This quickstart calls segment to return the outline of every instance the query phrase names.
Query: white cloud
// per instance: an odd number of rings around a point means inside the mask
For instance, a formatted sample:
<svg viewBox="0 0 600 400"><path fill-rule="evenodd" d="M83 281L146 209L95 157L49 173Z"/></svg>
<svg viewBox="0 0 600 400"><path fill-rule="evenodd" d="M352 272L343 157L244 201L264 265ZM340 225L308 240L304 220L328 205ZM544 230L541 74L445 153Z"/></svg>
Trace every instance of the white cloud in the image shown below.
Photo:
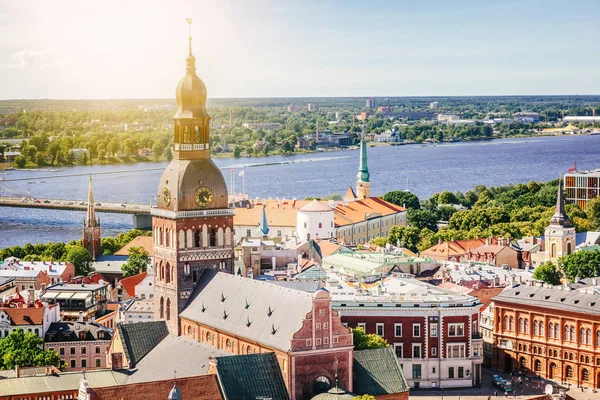
<svg viewBox="0 0 600 400"><path fill-rule="evenodd" d="M37 68L41 69L50 68L62 68L71 64L73 60L71 58L65 59L60 59L56 60L56 57L52 57L50 53L46 51L32 50L22 50L12 55L12 62L6 63L0 63L0 68L16 69L31 68Z"/></svg>

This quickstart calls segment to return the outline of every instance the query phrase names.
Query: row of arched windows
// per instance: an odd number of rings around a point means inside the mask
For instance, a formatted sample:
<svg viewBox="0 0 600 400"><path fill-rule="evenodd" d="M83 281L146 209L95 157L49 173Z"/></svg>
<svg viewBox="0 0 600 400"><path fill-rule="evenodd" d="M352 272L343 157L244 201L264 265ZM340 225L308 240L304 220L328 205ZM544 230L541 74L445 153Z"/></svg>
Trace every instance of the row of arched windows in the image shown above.
<svg viewBox="0 0 600 400"><path fill-rule="evenodd" d="M175 267L171 267L171 265L167 262L163 264L162 260L159 264L157 269L158 275L159 280L160 280L166 283L170 283L170 282L174 281L175 273Z"/></svg>
<svg viewBox="0 0 600 400"><path fill-rule="evenodd" d="M170 299L166 299L166 309L165 306L165 301L163 297L161 295L160 302L160 309L159 313L160 315L160 319L165 319L169 321L171 317L171 303Z"/></svg>
<svg viewBox="0 0 600 400"><path fill-rule="evenodd" d="M579 334L579 344L585 344L592 345L592 333L591 329L581 328ZM575 342L576 338L575 334L576 330L574 325L564 325L563 338L566 341ZM548 323L548 338L560 339L560 327L558 323ZM518 333L523 333L528 334L530 330L529 318L519 318L518 323ZM544 327L544 323L541 321L534 320L533 325L533 335L541 336L545 336ZM514 317L503 316L503 330L514 331ZM595 344L600 346L600 329L596 333Z"/></svg>
<svg viewBox="0 0 600 400"><path fill-rule="evenodd" d="M230 227L222 228L223 227L215 228L209 228L205 223L201 228L199 227L193 230L191 229L183 229L178 232L179 246L180 249L191 248L218 247L231 246L232 242L232 231Z"/></svg>

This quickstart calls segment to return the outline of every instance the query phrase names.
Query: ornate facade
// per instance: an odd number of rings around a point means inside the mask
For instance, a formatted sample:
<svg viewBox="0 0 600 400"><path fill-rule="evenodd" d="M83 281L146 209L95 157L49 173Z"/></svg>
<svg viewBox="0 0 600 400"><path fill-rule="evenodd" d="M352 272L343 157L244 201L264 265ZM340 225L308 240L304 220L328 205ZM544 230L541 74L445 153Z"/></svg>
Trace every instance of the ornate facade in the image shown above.
<svg viewBox="0 0 600 400"><path fill-rule="evenodd" d="M546 229L544 234L545 238L544 242L545 248L545 260L557 264L558 258L570 254L574 251L576 245L575 236L575 228L572 226L564 208L564 196L562 183L562 179L559 179L559 184L556 208L555 212L551 219L550 224Z"/></svg>
<svg viewBox="0 0 600 400"><path fill-rule="evenodd" d="M102 255L101 244L100 219L96 217L94 200L92 188L92 179L90 175L89 186L86 218L84 221L82 243L84 248L86 248L90 254L93 260L95 260Z"/></svg>
<svg viewBox="0 0 600 400"><path fill-rule="evenodd" d="M207 94L205 85L196 74L195 62L189 37L189 54L186 59L186 73L176 88L177 110L174 119L173 159L162 175L158 190L157 207L152 210L153 223L155 286L155 319L166 319L171 333L178 334L178 318L202 271L207 268L233 272L233 210L229 208L227 187L220 171L210 158L209 116L205 107Z"/></svg>
<svg viewBox="0 0 600 400"><path fill-rule="evenodd" d="M592 280L591 285L578 284L552 287L517 285L507 289L494 298L494 350L492 358L492 367L509 371L517 369L563 384L600 388L600 304L597 293L598 288L597 283ZM570 286L588 286L577 290Z"/></svg>

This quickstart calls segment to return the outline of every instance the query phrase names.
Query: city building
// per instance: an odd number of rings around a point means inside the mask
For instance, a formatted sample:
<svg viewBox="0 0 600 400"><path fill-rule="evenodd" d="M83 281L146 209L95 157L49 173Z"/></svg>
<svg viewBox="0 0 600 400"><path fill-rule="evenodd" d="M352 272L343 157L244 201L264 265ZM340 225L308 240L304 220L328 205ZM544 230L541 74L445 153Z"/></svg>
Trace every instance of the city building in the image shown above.
<svg viewBox="0 0 600 400"><path fill-rule="evenodd" d="M10 257L0 262L0 276L2 276L2 270L26 271L31 270L43 271L47 278L44 282L39 281L39 286L43 283L47 285L63 282L69 282L75 275L75 268L73 264L69 262L43 261L23 261L15 257ZM25 288L20 287L22 291Z"/></svg>
<svg viewBox="0 0 600 400"><path fill-rule="evenodd" d="M61 317L65 321L73 321L83 318L84 322L103 315L106 311L106 306L109 284L105 283L100 283L96 284L57 284L49 286L40 299L49 304L60 304Z"/></svg>
<svg viewBox="0 0 600 400"><path fill-rule="evenodd" d="M145 280L147 276L147 272L142 272L142 273L131 276L117 281L114 287L110 292L109 301L114 302L122 302L136 297L136 289L141 282Z"/></svg>
<svg viewBox="0 0 600 400"><path fill-rule="evenodd" d="M8 279L12 279L13 287L20 290L25 291L30 289L33 290L40 290L47 285L49 280L46 272L39 269L30 269L20 268L16 269L10 268L12 269L0 269L0 278Z"/></svg>
<svg viewBox="0 0 600 400"><path fill-rule="evenodd" d="M44 349L49 350L54 350L60 357L66 366L65 370L72 371L97 369L106 367L106 355L112 336L112 331L99 324L87 321L89 322L55 322L50 325L44 337Z"/></svg>
<svg viewBox="0 0 600 400"><path fill-rule="evenodd" d="M443 242L441 240L435 245L421 252L420 255L430 257L440 261L450 261L459 262L463 259L470 249L474 249L487 244L497 244L496 240L492 238L492 240L486 239L476 239L454 240Z"/></svg>
<svg viewBox="0 0 600 400"><path fill-rule="evenodd" d="M124 304L121 319L122 323L134 323L150 321L154 321L154 303L152 299L145 300L139 299L134 298Z"/></svg>
<svg viewBox="0 0 600 400"><path fill-rule="evenodd" d="M491 368L492 364L492 360L494 355L494 325L495 327L494 318L494 304L492 301L481 313L480 329L481 335L483 339L483 367Z"/></svg>
<svg viewBox="0 0 600 400"><path fill-rule="evenodd" d="M331 292L333 308L339 312L343 323L352 328L362 327L368 334L376 334L386 339L394 351L411 388L434 388L469 387L478 385L481 381L482 347L482 340L479 335L480 303L477 298L453 293L414 279L396 277L392 275L371 284L360 284L345 280L341 277L330 276L327 289Z"/></svg>
<svg viewBox="0 0 600 400"><path fill-rule="evenodd" d="M282 128L283 125L280 123L274 123L270 122L272 123L244 123L243 122L242 127L249 129L257 129L255 130L261 129L266 131L270 131L275 130Z"/></svg>
<svg viewBox="0 0 600 400"><path fill-rule="evenodd" d="M0 305L0 338L6 338L13 330L21 329L26 332L31 332L43 339L46 332L52 323L60 320L60 306L51 306L45 305L38 301L32 304L28 302L18 294L6 303Z"/></svg>
<svg viewBox="0 0 600 400"><path fill-rule="evenodd" d="M335 234L334 217L334 209L331 207L317 200L313 200L297 210L297 221L296 232L299 239L309 241L310 239L329 238L333 238Z"/></svg>
<svg viewBox="0 0 600 400"><path fill-rule="evenodd" d="M600 122L600 116L566 116L561 120L564 122L570 122L568 123L574 122L589 123L593 123Z"/></svg>
<svg viewBox="0 0 600 400"><path fill-rule="evenodd" d="M455 262L448 262L437 271L433 278L468 288L493 288L510 286L514 283L527 283L533 280L533 269L516 269L505 267L497 267L492 265L481 263L465 262L461 263Z"/></svg>
<svg viewBox="0 0 600 400"><path fill-rule="evenodd" d="M319 104L315 103L308 103L307 107L308 111L318 111L319 109Z"/></svg>
<svg viewBox="0 0 600 400"><path fill-rule="evenodd" d="M212 270L204 270L184 311L180 314L181 334L233 354L251 354L269 352L275 353L287 387L292 399L306 399L314 396L317 382L324 382L330 389L335 381L336 361L340 385L352 392L352 376L353 342L352 333L342 325L339 314L331 309L331 297L327 291L319 290L315 294L296 290L262 281L249 279Z"/></svg>
<svg viewBox="0 0 600 400"><path fill-rule="evenodd" d="M373 98L369 98L365 100L367 101L366 102L365 107L371 109L375 108L375 99Z"/></svg>
<svg viewBox="0 0 600 400"><path fill-rule="evenodd" d="M561 384L594 388L600 387L600 356L597 351L600 344L600 308L598 279L594 278L584 282L577 282L573 285L552 286L544 284L530 285L516 284L506 289L494 298L494 354L492 360L492 367L506 371L521 370Z"/></svg>
<svg viewBox="0 0 600 400"><path fill-rule="evenodd" d="M178 334L178 315L183 309L202 271L207 268L233 273L233 209L229 208L227 187L221 172L211 159L210 148L210 116L206 109L207 88L196 73L195 58L192 53L190 37L188 55L186 59L186 74L179 82L176 90L177 110L173 118L174 122L173 158L160 179L157 197L157 208L152 208L152 222L154 245L153 255L154 277L155 319L166 319L171 333Z"/></svg>
<svg viewBox="0 0 600 400"><path fill-rule="evenodd" d="M92 260L96 260L102 254L101 245L100 219L96 217L95 210L95 206L92 188L92 179L90 174L86 219L85 217L83 228L83 232L82 243L84 248L86 248L92 257Z"/></svg>
<svg viewBox="0 0 600 400"><path fill-rule="evenodd" d="M586 210L587 202L600 196L600 169L588 171L577 171L574 167L573 170L566 173L564 177L565 197L567 203L576 203L582 210Z"/></svg>
<svg viewBox="0 0 600 400"><path fill-rule="evenodd" d="M430 103L429 106L430 109L435 109L439 108L439 103L438 101L434 101Z"/></svg>
<svg viewBox="0 0 600 400"><path fill-rule="evenodd" d="M463 258L464 261L471 261L493 265L498 267L505 266L509 268L517 269L521 267L520 252L511 246L509 239L503 238L498 238L497 244L485 244L475 248L476 249L468 249Z"/></svg>

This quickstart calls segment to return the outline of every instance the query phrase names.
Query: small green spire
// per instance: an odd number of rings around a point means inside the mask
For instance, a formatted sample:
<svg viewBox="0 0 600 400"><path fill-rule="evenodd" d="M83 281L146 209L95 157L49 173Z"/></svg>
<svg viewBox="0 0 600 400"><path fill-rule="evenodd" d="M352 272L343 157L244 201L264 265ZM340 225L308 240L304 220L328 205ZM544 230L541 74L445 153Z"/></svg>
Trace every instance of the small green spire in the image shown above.
<svg viewBox="0 0 600 400"><path fill-rule="evenodd" d="M269 232L269 230L267 218L266 213L266 209L265 205L263 205L261 221L257 229L257 235L263 236L267 236Z"/></svg>
<svg viewBox="0 0 600 400"><path fill-rule="evenodd" d="M357 175L358 180L362 182L369 182L370 175L368 170L367 159L367 149L366 142L362 138L360 145L360 160L359 169Z"/></svg>

